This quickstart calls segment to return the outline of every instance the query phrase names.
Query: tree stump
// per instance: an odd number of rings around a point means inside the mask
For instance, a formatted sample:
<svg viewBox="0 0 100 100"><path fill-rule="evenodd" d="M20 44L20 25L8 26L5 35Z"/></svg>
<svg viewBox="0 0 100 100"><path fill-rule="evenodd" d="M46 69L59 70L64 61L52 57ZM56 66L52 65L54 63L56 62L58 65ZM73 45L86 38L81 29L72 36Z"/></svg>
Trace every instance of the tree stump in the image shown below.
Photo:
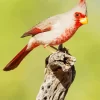
<svg viewBox="0 0 100 100"><path fill-rule="evenodd" d="M36 98L36 100L64 100L69 88L71 84L74 80L76 72L75 69L74 64L76 60L76 58L70 55L67 49L65 48L58 48L60 49L56 52L47 57L45 61L45 75L44 80L41 86L38 94Z"/></svg>

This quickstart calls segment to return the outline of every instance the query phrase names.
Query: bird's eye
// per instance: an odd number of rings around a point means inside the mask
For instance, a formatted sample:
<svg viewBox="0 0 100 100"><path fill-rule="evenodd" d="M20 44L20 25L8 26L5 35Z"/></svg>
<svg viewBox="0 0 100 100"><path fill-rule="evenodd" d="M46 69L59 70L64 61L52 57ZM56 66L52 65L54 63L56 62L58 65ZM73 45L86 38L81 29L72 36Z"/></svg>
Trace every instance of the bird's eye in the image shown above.
<svg viewBox="0 0 100 100"><path fill-rule="evenodd" d="M76 12L76 17L79 16L78 12L77 14Z"/></svg>
<svg viewBox="0 0 100 100"><path fill-rule="evenodd" d="M78 18L80 17L80 13L75 13L75 17Z"/></svg>

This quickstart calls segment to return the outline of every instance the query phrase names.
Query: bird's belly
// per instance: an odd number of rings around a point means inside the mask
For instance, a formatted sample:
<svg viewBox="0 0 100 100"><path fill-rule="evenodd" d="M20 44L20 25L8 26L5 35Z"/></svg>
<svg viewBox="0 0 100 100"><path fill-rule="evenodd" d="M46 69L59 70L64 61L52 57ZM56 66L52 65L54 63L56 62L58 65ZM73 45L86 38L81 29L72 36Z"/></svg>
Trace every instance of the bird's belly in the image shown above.
<svg viewBox="0 0 100 100"><path fill-rule="evenodd" d="M62 32L61 30L57 31L59 30L52 30L54 31L45 32L40 34L36 36L35 35L36 42L37 40L40 44L44 45L48 45L52 44L52 42L57 40L57 37L60 37Z"/></svg>
<svg viewBox="0 0 100 100"><path fill-rule="evenodd" d="M58 45L63 43L69 40L74 34L76 30L72 31L73 30L67 30L64 32L50 43L50 45Z"/></svg>

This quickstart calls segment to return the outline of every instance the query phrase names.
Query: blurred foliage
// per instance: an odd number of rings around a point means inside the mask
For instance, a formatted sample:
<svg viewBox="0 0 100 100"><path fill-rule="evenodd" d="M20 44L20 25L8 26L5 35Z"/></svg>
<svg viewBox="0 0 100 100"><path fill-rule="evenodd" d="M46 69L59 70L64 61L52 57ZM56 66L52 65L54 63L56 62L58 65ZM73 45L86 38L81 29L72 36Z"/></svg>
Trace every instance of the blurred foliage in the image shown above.
<svg viewBox="0 0 100 100"><path fill-rule="evenodd" d="M41 84L43 80L44 70L44 60L50 53L41 46L37 48L26 57L17 69L9 72L3 72L2 70L4 67L8 62L28 41L30 37L22 39L20 37L23 33L42 20L49 17L50 16L67 11L73 7L76 3L79 0L0 0L0 53L0 62L1 60L0 67L0 100L35 100L37 94L39 90ZM89 23L79 29L72 39L66 43L64 45L68 48L71 53L71 54L77 58L76 67L77 74L74 82L69 90L67 97L68 100L100 100L100 89L100 67L99 69L100 61L99 63L100 57L100 27L99 23L100 13L100 8L99 3L100 5L100 0L87 0L88 6L88 11Z"/></svg>

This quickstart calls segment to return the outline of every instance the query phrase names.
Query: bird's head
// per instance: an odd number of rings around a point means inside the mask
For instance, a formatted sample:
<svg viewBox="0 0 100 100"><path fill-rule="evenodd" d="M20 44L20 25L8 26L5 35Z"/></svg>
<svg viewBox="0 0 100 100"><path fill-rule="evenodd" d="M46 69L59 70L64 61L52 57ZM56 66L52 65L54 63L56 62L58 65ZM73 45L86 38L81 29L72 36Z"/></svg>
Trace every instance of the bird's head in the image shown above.
<svg viewBox="0 0 100 100"><path fill-rule="evenodd" d="M71 17L69 17L73 20L74 20L76 27L80 27L80 26L88 23L87 14L87 9L86 0L80 0L77 6L70 11L69 14Z"/></svg>

